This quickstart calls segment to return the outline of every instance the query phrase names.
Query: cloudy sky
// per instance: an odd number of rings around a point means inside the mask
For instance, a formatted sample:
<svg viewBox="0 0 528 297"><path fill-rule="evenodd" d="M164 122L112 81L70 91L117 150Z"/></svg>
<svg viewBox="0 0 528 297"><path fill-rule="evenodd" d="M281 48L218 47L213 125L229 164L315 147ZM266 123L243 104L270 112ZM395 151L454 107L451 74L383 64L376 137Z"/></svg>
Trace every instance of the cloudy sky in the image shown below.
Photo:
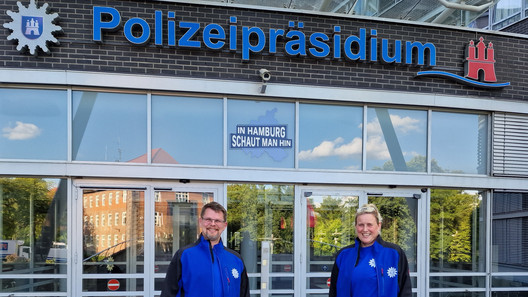
<svg viewBox="0 0 528 297"><path fill-rule="evenodd" d="M10 124L8 127L4 127L2 130L3 134L1 135L9 140L25 140L35 138L41 134L41 129L34 124L30 123L24 123L20 121L16 121L15 125L13 126Z"/></svg>
<svg viewBox="0 0 528 297"><path fill-rule="evenodd" d="M67 156L67 91L47 90L0 89L0 158L23 159L66 160Z"/></svg>
<svg viewBox="0 0 528 297"><path fill-rule="evenodd" d="M362 116L363 112L361 107L340 107L332 106L324 107L312 105L301 107L300 131L307 130L305 134L300 136L301 140L299 158L300 166L319 168L324 166L322 162L334 164L329 168L342 169L360 169L362 149ZM426 155L426 137L427 113L423 111L389 109L390 117L407 162L416 155ZM369 109L367 117L367 141L366 145L367 151L368 168L382 165L391 158L377 117L374 109ZM309 127L303 128L303 124Z"/></svg>

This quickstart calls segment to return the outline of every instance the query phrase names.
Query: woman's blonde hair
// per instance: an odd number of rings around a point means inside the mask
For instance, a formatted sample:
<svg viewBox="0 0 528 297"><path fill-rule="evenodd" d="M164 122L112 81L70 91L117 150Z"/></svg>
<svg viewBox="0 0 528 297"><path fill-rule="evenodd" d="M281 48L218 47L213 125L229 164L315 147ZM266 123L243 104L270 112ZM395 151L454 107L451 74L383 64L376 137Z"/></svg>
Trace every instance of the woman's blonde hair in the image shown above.
<svg viewBox="0 0 528 297"><path fill-rule="evenodd" d="M366 214L372 214L374 215L376 219L378 224L382 222L382 217L377 207L373 204L365 204L363 205L357 209L355 221L357 224L357 218L359 215Z"/></svg>

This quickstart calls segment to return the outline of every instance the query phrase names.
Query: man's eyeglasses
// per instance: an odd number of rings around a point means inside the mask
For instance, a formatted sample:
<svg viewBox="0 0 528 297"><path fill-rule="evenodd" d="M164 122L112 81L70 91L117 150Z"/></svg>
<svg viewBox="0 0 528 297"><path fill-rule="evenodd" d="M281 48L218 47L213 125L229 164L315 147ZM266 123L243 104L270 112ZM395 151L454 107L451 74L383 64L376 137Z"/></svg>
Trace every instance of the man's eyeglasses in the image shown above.
<svg viewBox="0 0 528 297"><path fill-rule="evenodd" d="M203 221L208 225L213 224L211 223L216 223L214 224L219 225L225 223L225 221L219 220L208 218L202 218L202 222Z"/></svg>

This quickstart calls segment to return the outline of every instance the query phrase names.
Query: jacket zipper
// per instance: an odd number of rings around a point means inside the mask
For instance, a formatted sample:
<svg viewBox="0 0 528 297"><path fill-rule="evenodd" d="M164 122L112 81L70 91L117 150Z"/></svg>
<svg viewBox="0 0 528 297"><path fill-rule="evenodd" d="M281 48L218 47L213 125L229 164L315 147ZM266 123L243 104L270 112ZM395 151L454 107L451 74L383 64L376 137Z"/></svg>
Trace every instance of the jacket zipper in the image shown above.
<svg viewBox="0 0 528 297"><path fill-rule="evenodd" d="M211 257L212 264L211 268L211 272L212 278L210 279L214 280L214 273L215 266L214 263L215 263L214 256L214 252L213 247L210 241L208 239L209 249ZM213 291L213 296L217 295L215 293L215 291L216 289L214 285L214 281L213 282L213 287L212 285Z"/></svg>
<svg viewBox="0 0 528 297"><path fill-rule="evenodd" d="M227 295L226 294L224 286L224 282L223 277L224 277L221 263L219 257L218 262L220 277L222 288L223 293L225 296L229 296L230 290L230 280L229 275L227 272L227 268L224 269L226 273L225 272L225 276L227 279ZM212 267L212 272L214 278L214 272L213 270L216 269L215 264L214 266L215 260L215 254L214 249L209 240L209 245L211 256L212 263L213 263ZM215 289L213 285L213 290Z"/></svg>
<svg viewBox="0 0 528 297"><path fill-rule="evenodd" d="M209 248L211 256L212 263L216 262L214 260L214 254L213 247L210 241L208 241L209 245Z"/></svg>
<svg viewBox="0 0 528 297"><path fill-rule="evenodd" d="M382 267L381 269L381 283L380 290L381 296L385 296L384 289L385 289L384 280L384 272Z"/></svg>

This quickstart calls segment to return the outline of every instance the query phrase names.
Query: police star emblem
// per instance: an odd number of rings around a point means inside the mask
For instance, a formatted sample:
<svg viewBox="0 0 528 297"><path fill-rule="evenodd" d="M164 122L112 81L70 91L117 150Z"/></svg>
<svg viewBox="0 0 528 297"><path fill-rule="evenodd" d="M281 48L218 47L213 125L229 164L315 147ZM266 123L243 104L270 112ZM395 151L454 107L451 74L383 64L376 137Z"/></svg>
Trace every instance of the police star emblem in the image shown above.
<svg viewBox="0 0 528 297"><path fill-rule="evenodd" d="M12 22L4 23L3 27L12 30L12 33L6 38L9 40L18 40L17 50L21 51L27 48L32 55L37 55L37 49L39 48L46 53L50 52L47 46L50 43L59 44L58 40L53 36L53 32L62 31L62 28L54 23L58 17L57 13L48 14L49 10L49 6L47 3L43 4L40 8L36 6L35 0L30 0L28 7L23 6L20 1L16 2L19 9L18 13L8 10L7 14L12 18Z"/></svg>
<svg viewBox="0 0 528 297"><path fill-rule="evenodd" d="M239 278L239 271L238 273L237 269L233 268L232 271L231 271L234 278L237 279Z"/></svg>

